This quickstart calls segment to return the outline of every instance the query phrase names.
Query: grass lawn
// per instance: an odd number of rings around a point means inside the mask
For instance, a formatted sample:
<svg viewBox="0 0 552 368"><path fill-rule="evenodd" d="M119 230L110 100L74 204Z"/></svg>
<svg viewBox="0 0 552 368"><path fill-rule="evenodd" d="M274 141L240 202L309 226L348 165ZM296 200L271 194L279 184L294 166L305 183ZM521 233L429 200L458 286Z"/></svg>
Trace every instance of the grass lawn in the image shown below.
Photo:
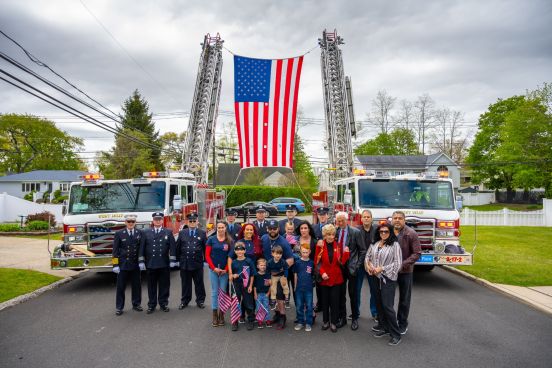
<svg viewBox="0 0 552 368"><path fill-rule="evenodd" d="M474 257L474 265L457 267L469 273L495 283L523 286L552 286L552 228L496 226L477 226L477 246ZM471 252L474 244L474 226L462 226L461 242L466 251Z"/></svg>
<svg viewBox="0 0 552 368"><path fill-rule="evenodd" d="M519 204L497 203L491 203L493 204L480 205L468 206L464 206L464 207L479 211L496 211L504 209L502 208L507 208L511 210L520 211L527 211L542 210L544 205L534 204Z"/></svg>
<svg viewBox="0 0 552 368"><path fill-rule="evenodd" d="M0 268L0 285L3 285L0 289L0 302L2 302L30 292L52 283L61 279L60 277L51 275L36 271L19 269L4 268Z"/></svg>
<svg viewBox="0 0 552 368"><path fill-rule="evenodd" d="M48 239L48 235L47 234L45 235L14 235L14 237L22 238L39 239ZM63 234L62 233L59 233L55 234L50 234L50 240L53 241L61 241L63 236Z"/></svg>

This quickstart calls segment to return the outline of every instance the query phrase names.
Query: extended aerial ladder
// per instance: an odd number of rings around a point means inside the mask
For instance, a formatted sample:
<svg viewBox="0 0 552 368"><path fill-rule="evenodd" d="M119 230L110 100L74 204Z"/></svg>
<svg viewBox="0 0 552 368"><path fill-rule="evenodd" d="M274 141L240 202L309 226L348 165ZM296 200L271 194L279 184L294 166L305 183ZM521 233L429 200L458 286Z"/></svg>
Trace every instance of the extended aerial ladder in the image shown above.
<svg viewBox="0 0 552 368"><path fill-rule="evenodd" d="M207 34L204 39L197 77L184 150L182 160L182 171L194 174L197 183L207 183L208 177L208 159L209 151L213 144L220 97L222 65L222 47L224 42L218 33L214 38Z"/></svg>
<svg viewBox="0 0 552 368"><path fill-rule="evenodd" d="M342 53L338 46L345 43L336 31L330 33L324 30L323 35L319 42L321 49L321 63L324 98L326 129L326 141L329 154L330 174L330 182L325 185L332 185L336 179L348 177L353 174L353 162L352 137L356 137L356 130L353 106L351 82L349 77L344 76Z"/></svg>

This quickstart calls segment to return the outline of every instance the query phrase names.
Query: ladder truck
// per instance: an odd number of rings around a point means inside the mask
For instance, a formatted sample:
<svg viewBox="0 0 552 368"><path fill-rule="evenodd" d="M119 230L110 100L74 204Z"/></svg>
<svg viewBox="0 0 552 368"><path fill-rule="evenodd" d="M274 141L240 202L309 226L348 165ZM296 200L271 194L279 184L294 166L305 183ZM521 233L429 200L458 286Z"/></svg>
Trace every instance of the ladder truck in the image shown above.
<svg viewBox="0 0 552 368"><path fill-rule="evenodd" d="M175 236L182 227L187 226L186 215L193 212L198 213L200 223L209 233L213 232L216 221L224 217L225 201L225 193L216 191L207 185L208 173L207 161L210 148L214 143L214 134L218 110L221 83L222 57L221 53L223 41L219 35L212 37L208 34L204 38L183 157L182 171L176 172L146 172L139 178L112 180L104 180L100 173L83 175L82 181L71 183L69 199L64 208L63 243L55 247L51 253L51 269L92 269L108 271L112 268L112 248L114 233L125 227L124 219L127 214L137 215L137 229L148 229L151 225L151 213L156 212L164 212L164 226L171 229Z"/></svg>
<svg viewBox="0 0 552 368"><path fill-rule="evenodd" d="M315 211L318 207L329 207L333 213L343 211L349 213L349 223L353 226L361 225L361 212L367 208L373 213L373 222L382 223L390 221L393 212L399 210L406 214L406 223L417 232L421 242L422 254L416 265L425 265L427 270L436 265L471 265L473 255L469 253L448 253L448 249L459 250L460 216L456 204L452 180L438 172L392 176L386 173L354 169L352 145L352 139L356 134L350 79L344 75L342 55L339 46L345 43L335 30L332 34L325 30L319 42L321 49L321 61L324 97L327 144L331 174L329 185L323 188L322 179L319 192L313 194L313 223L319 223Z"/></svg>

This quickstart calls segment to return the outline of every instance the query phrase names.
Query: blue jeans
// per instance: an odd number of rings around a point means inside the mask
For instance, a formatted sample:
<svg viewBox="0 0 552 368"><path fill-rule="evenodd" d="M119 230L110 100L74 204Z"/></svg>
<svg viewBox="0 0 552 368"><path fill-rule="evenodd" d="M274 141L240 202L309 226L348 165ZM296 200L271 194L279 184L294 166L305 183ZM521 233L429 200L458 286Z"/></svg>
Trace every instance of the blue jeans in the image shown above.
<svg viewBox="0 0 552 368"><path fill-rule="evenodd" d="M307 290L302 290L296 290L295 294L296 296L296 305L297 319L297 323L301 324L312 325L313 323L313 289ZM304 314L306 309L306 315Z"/></svg>
<svg viewBox="0 0 552 368"><path fill-rule="evenodd" d="M364 280L367 277L368 281L370 292L370 309L372 317L377 316L376 300L375 296L377 291L377 284L371 281L366 272L363 265L357 270L357 280L356 278L357 286L356 290L357 292L357 298L359 311L360 311L361 297L361 292Z"/></svg>
<svg viewBox="0 0 552 368"><path fill-rule="evenodd" d="M269 300L267 295L265 294L267 293L258 293L257 296L257 307L255 312L257 312L260 307L258 306L262 304L265 308L267 311L264 321L266 321L270 320L270 315Z"/></svg>
<svg viewBox="0 0 552 368"><path fill-rule="evenodd" d="M218 309L218 298L219 288L226 292L228 285L228 275L227 273L220 276L213 271L209 270L210 281L211 285L211 303L213 311Z"/></svg>

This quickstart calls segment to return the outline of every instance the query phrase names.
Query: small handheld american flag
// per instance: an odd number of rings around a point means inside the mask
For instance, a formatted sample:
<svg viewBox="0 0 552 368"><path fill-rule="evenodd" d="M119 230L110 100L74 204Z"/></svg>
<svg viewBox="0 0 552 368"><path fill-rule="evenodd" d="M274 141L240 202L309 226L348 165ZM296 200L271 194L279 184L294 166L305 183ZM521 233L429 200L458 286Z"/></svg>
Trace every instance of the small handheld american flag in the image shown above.
<svg viewBox="0 0 552 368"><path fill-rule="evenodd" d="M268 314L268 310L266 309L262 303L258 303L258 308L257 312L255 316L257 321L259 322L263 322L266 318Z"/></svg>
<svg viewBox="0 0 552 368"><path fill-rule="evenodd" d="M242 275L243 273L243 284L244 288L247 288L249 281L249 266L243 266Z"/></svg>
<svg viewBox="0 0 552 368"><path fill-rule="evenodd" d="M218 302L220 311L224 314L231 306L231 299L229 295L220 288L219 287L218 294Z"/></svg>
<svg viewBox="0 0 552 368"><path fill-rule="evenodd" d="M231 323L233 324L237 323L241 315L241 312L239 303L238 298L236 294L234 294L231 299Z"/></svg>

